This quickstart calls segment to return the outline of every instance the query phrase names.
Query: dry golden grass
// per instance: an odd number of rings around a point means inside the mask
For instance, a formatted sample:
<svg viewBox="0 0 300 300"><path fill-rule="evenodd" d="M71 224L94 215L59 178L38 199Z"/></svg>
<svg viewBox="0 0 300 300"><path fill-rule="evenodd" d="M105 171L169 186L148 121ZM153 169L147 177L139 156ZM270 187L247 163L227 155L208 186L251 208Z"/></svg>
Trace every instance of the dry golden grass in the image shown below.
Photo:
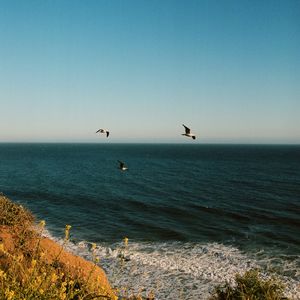
<svg viewBox="0 0 300 300"><path fill-rule="evenodd" d="M40 222L38 229L33 227L34 218L30 212L21 206L14 203L2 195L0 195L0 299L14 300L33 299L102 299L117 299L117 297L110 287L103 271L97 266L97 262L87 262L80 258L66 252L63 247L41 236L46 222ZM65 242L68 242L70 226L67 225L65 231Z"/></svg>
<svg viewBox="0 0 300 300"><path fill-rule="evenodd" d="M32 214L26 209L21 206L16 204L12 202L6 197L5 196L0 194L0 225L16 226L23 225L27 225L23 222L31 224L33 222L34 218Z"/></svg>

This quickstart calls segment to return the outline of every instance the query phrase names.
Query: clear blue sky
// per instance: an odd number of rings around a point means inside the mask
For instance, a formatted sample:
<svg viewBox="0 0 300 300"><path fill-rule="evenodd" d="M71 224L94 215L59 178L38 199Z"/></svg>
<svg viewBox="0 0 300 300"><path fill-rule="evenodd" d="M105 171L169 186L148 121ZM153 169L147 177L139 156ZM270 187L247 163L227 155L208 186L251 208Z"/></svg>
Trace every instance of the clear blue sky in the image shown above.
<svg viewBox="0 0 300 300"><path fill-rule="evenodd" d="M43 0L29 1L0 0L0 141L27 142L37 141L58 142L194 142L180 135L183 131L182 123L189 125L198 136L197 142L300 143L300 1L248 1L244 0L230 1L198 0L194 1L140 0L135 1L91 0L83 1ZM111 129L110 140L95 135L95 131L102 127Z"/></svg>

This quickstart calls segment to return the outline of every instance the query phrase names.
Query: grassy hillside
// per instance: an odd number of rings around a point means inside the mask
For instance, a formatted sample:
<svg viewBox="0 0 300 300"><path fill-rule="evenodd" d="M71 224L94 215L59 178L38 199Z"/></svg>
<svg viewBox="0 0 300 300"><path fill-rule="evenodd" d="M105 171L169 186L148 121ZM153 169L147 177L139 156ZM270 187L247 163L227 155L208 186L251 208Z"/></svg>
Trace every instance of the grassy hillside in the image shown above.
<svg viewBox="0 0 300 300"><path fill-rule="evenodd" d="M41 237L46 222L41 221L38 225L34 225L34 217L28 210L23 207L12 202L7 198L0 194L0 299L16 300L33 299L117 299L106 278L105 274L97 265L97 260L94 263L85 261L81 258L66 252L63 247L46 238ZM68 242L70 226L67 225L65 231L65 242Z"/></svg>

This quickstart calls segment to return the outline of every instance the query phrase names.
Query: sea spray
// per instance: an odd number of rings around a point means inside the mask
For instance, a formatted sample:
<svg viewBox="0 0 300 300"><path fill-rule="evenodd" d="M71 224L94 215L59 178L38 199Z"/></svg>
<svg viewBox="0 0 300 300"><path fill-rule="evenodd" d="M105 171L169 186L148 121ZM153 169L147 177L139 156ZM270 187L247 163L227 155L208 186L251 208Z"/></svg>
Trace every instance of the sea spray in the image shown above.
<svg viewBox="0 0 300 300"><path fill-rule="evenodd" d="M172 242L158 243L148 242L130 242L125 251L122 242L110 245L106 244L98 244L93 251L100 259L100 264L106 273L112 286L137 294L141 293L146 295L153 291L157 299L204 299L209 297L215 286L226 282L233 283L237 273L241 274L250 269L260 268L263 276L267 278L275 274L285 285L285 295L291 299L300 299L299 263L300 257L295 255L294 260L282 258L280 263L282 272L274 272L279 268L272 268L273 258L265 256L260 253L252 255L247 254L234 247L217 243L209 243L205 244ZM70 251L92 261L92 243L82 242L69 242L65 247ZM63 240L56 239L60 244ZM122 255L127 259L121 259ZM286 273L289 268L289 275ZM276 263L278 267L278 258Z"/></svg>

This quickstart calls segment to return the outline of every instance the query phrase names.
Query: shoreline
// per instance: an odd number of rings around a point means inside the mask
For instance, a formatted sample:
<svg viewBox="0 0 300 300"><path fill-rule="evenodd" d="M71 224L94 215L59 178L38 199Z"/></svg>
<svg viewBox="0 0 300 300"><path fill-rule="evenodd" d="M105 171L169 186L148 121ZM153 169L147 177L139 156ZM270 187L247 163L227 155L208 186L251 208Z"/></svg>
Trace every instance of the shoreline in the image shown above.
<svg viewBox="0 0 300 300"><path fill-rule="evenodd" d="M115 286L125 287L134 293L138 293L141 288L146 292L156 291L157 299L172 299L176 298L181 289L185 290L183 299L209 299L210 292L218 285L222 285L226 282L234 284L236 274L243 274L249 270L254 270L258 269L265 280L274 276L285 285L285 296L292 300L300 299L300 288L299 281L292 277L274 272L266 264L265 258L259 261L256 260L254 256L242 251L235 247L218 243L183 243L173 242L169 243L161 242L140 242L130 240L125 254L128 259L124 265L123 273L116 275L118 268L118 260L119 250L122 246L121 243L105 244L97 244L97 253L103 260L103 267L108 277L112 279L111 283ZM81 256L88 260L91 260L90 243L87 241L78 241L74 242L71 240L68 246L71 252ZM162 284L166 287L157 287ZM57 241L62 244L62 239Z"/></svg>
<svg viewBox="0 0 300 300"><path fill-rule="evenodd" d="M142 288L145 296L154 290L158 299L169 299L166 293L173 290L175 294L182 289L186 290L184 296L191 295L187 299L196 299L197 294L201 299L209 299L209 293L215 286L229 282L233 283L236 274L241 274L250 269L259 268L259 262L244 253L237 248L216 243L181 244L175 243L145 243L130 241L125 253L127 259L120 270L119 260L122 247L121 243L112 247L108 245L95 245L93 250L93 245L87 241L72 242L68 240L66 244L64 239L53 236L44 228L39 244L42 249L46 249L45 259L50 266L55 260L58 265L63 264L69 272L86 280L95 265L93 256L99 256L101 268L97 269L95 278L100 276L101 285L110 293L115 294L110 284L119 287L125 287L134 294L138 294ZM286 287L285 294L290 299L297 299L300 295L300 288L299 281L285 276L279 276ZM11 233L7 225L0 225L0 244L3 243L5 248L9 249L13 243ZM266 269L262 272L263 278L270 278L272 274ZM20 204L13 204L19 209L25 210ZM166 287L155 287L161 281ZM8 198L0 195L0 201ZM36 230L40 232L40 227L36 226ZM36 244L31 244L31 247L36 248ZM56 259L59 255L62 259ZM59 254L63 247L63 252ZM109 284L108 277L111 281Z"/></svg>

